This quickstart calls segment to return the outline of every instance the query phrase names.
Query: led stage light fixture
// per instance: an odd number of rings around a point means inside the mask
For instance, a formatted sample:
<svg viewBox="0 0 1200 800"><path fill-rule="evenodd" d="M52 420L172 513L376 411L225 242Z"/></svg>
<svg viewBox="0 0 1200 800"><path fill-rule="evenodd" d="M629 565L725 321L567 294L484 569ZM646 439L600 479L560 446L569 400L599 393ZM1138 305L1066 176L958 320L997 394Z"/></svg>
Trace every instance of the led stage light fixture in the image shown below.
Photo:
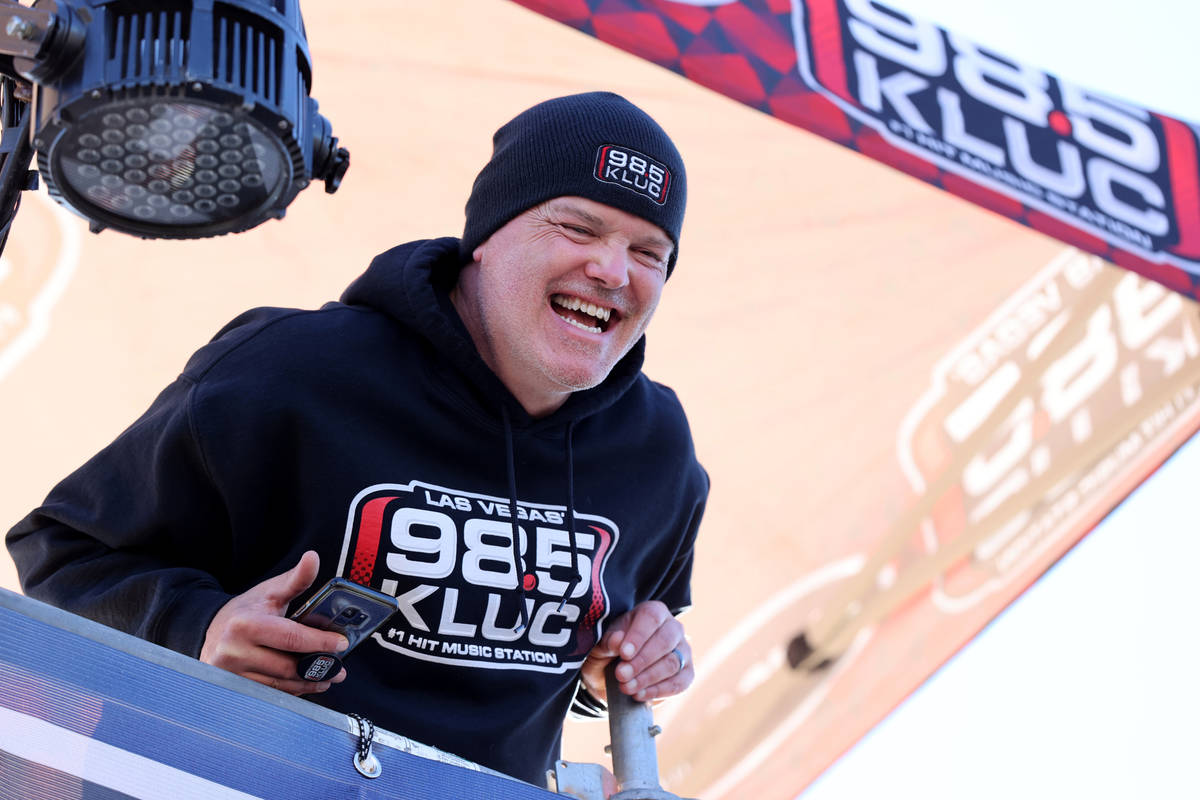
<svg viewBox="0 0 1200 800"><path fill-rule="evenodd" d="M33 84L28 124L39 171L52 197L89 220L93 231L109 228L146 238L196 238L242 231L284 214L287 206L312 179L324 181L327 192L335 192L350 162L310 95L312 68L298 0L37 0L31 8L0 0L0 52L12 55L11 64L0 63L0 71L18 75ZM14 149L5 162L20 156Z"/></svg>

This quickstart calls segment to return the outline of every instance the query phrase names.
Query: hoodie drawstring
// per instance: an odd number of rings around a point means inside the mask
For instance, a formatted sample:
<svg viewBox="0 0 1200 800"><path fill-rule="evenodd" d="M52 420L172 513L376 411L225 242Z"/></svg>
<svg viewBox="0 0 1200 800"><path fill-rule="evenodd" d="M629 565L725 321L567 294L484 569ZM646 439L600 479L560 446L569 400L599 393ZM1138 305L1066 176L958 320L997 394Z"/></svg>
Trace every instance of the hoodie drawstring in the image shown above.
<svg viewBox="0 0 1200 800"><path fill-rule="evenodd" d="M512 530L512 551L519 595L519 618L517 633L523 632L528 626L527 592L525 586L525 563L521 556L517 507L518 503L515 473L515 452L511 420L507 407L501 405L504 426L509 496L510 521ZM576 423L573 419L567 426L565 441L565 450L567 473L567 502L566 507L567 531L573 568L573 573L558 607L560 613L581 580L580 557L575 534L573 464L573 434Z"/></svg>
<svg viewBox="0 0 1200 800"><path fill-rule="evenodd" d="M516 489L514 447L511 420L506 406L501 405L504 427L506 451L510 517L512 532L512 549L519 596L519 621L517 629L518 634L524 631L529 623L524 582L525 575L524 562L520 553L518 517L517 506L518 501Z"/></svg>
<svg viewBox="0 0 1200 800"><path fill-rule="evenodd" d="M576 537L575 519L573 511L575 503L573 480L573 449L572 444L575 421L573 420L567 425L566 438L567 487L567 510L568 536L574 573L557 608L561 612L580 580L580 559Z"/></svg>

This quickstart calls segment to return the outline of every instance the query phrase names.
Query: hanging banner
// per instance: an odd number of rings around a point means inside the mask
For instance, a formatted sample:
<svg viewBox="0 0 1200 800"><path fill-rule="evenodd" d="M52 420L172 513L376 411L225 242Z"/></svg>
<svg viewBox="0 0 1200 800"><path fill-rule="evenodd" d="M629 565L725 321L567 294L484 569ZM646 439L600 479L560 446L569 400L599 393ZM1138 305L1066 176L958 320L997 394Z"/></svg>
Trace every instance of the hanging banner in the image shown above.
<svg viewBox="0 0 1200 800"><path fill-rule="evenodd" d="M519 0L523 5L676 72L697 83L885 163L979 205L1195 297L1200 279L1200 167L1196 127L1061 79L873 0Z"/></svg>
<svg viewBox="0 0 1200 800"><path fill-rule="evenodd" d="M1076 250L1065 254L1043 270L940 359L897 430L895 460L911 494L906 506L883 525L857 530L824 545L830 560L819 564L801 556L792 582L781 587L697 661L698 679L665 724L660 751L665 779L675 792L715 800L749 797L790 800L1053 564L1200 426L1200 305ZM805 526L800 535L812 551L823 533ZM849 502L871 507L870 491Z"/></svg>

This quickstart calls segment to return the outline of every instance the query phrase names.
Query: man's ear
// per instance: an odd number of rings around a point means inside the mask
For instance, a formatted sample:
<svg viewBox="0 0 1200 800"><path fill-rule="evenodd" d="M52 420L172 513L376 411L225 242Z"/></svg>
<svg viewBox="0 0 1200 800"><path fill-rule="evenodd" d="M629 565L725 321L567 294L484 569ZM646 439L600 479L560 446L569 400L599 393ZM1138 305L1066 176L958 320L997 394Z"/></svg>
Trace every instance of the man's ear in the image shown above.
<svg viewBox="0 0 1200 800"><path fill-rule="evenodd" d="M482 256L484 251L485 241L478 246L472 253L472 258L474 262L478 263L482 261Z"/></svg>

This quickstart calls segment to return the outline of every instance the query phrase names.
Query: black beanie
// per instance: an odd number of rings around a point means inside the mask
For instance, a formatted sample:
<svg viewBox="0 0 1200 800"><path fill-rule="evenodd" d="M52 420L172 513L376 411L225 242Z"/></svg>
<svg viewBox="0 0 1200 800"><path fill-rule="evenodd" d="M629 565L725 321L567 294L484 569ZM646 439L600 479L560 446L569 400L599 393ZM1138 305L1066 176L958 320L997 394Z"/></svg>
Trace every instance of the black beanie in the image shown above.
<svg viewBox="0 0 1200 800"><path fill-rule="evenodd" d="M543 202L562 196L578 196L631 213L660 227L675 244L666 270L669 278L679 250L679 235L686 204L686 179L682 159L670 138L654 120L623 97L609 92L594 92L552 99L531 107L500 128L493 137L493 155L477 177L466 206L466 221L460 252L464 261L470 261L474 250L508 221Z"/></svg>

